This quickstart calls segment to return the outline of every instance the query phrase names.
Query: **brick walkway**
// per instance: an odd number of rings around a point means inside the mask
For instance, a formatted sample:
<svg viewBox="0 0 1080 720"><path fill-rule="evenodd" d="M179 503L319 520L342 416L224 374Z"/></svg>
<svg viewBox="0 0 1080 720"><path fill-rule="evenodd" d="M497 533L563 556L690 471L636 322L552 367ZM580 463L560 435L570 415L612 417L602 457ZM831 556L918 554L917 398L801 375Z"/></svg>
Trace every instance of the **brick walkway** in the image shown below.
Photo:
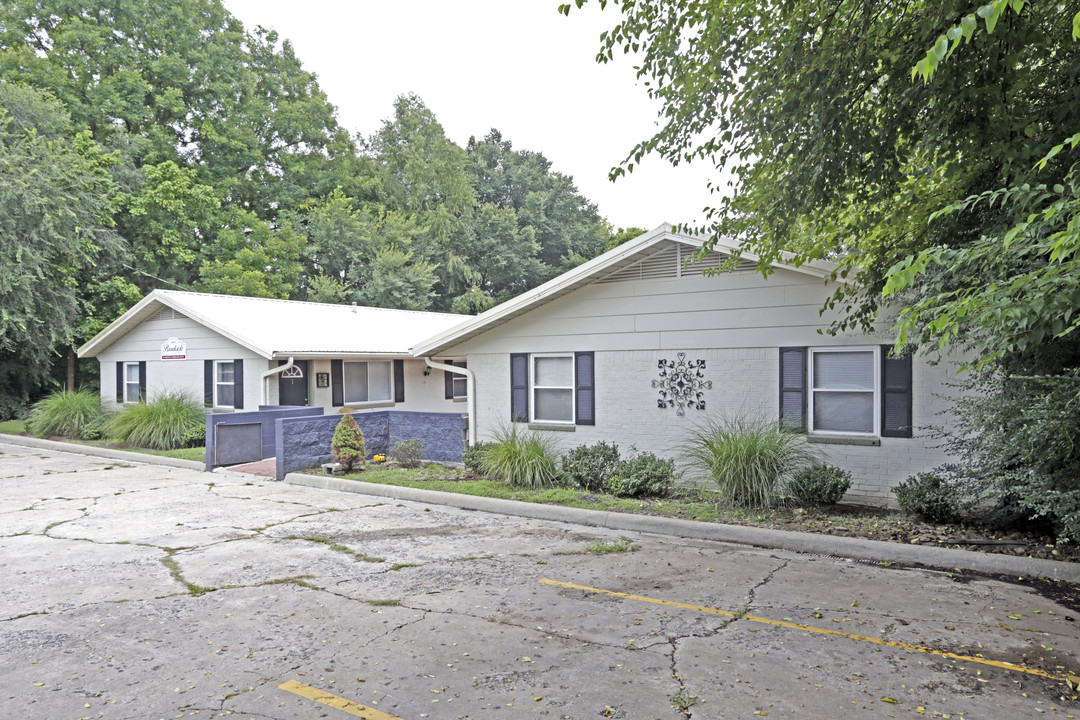
<svg viewBox="0 0 1080 720"><path fill-rule="evenodd" d="M270 477L276 477L276 458L269 458L256 462L228 467L229 470Z"/></svg>

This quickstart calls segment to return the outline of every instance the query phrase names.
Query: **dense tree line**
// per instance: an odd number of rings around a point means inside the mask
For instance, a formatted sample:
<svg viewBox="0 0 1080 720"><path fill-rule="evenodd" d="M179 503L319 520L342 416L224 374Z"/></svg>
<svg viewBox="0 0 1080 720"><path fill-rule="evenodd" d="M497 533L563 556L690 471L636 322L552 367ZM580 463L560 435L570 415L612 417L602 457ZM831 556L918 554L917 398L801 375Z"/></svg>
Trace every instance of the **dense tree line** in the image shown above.
<svg viewBox="0 0 1080 720"><path fill-rule="evenodd" d="M152 288L167 287L225 293L473 313L524 291L601 252L614 233L592 204L541 153L517 149L496 130L462 148L447 138L434 113L415 95L399 97L383 126L369 137L352 136L339 125L334 107L296 56L289 42L262 28L247 29L216 0L182 0L164 4L138 0L13 0L0 8L0 310L0 417L11 416L31 398L74 372L74 350ZM93 382L96 370L88 365L78 380Z"/></svg>

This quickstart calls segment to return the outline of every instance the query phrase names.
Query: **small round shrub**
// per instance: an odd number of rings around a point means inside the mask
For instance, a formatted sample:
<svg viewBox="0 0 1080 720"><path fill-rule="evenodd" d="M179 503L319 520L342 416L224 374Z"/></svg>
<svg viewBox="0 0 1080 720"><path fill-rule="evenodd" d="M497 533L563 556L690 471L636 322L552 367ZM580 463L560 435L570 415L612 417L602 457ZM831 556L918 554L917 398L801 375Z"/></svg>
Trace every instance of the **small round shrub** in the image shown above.
<svg viewBox="0 0 1080 720"><path fill-rule="evenodd" d="M598 492L606 488L620 463L620 455L617 445L600 442L591 446L582 445L563 455L561 463L561 472L566 483L593 492Z"/></svg>
<svg viewBox="0 0 1080 720"><path fill-rule="evenodd" d="M200 428L205 429L206 410L200 400L182 392L166 392L154 397L151 401L125 405L121 410L109 417L105 424L104 433L107 437L131 446L159 450L170 450L186 447L188 442Z"/></svg>
<svg viewBox="0 0 1080 720"><path fill-rule="evenodd" d="M787 485L787 492L798 502L804 504L836 504L851 486L852 476L850 472L841 468L824 464L813 464L794 473Z"/></svg>
<svg viewBox="0 0 1080 720"><path fill-rule="evenodd" d="M99 394L83 390L75 391L62 390L53 393L34 404L27 419L26 428L32 434L42 436L60 436L74 439L91 440L100 437L105 417Z"/></svg>
<svg viewBox="0 0 1080 720"><path fill-rule="evenodd" d="M919 516L930 522L945 523L958 521L961 516L960 502L955 487L939 474L928 472L923 472L910 477L897 485L894 490L900 510L907 514Z"/></svg>
<svg viewBox="0 0 1080 720"><path fill-rule="evenodd" d="M420 467L425 447L422 441L416 438L410 438L399 443L391 449L390 454L393 459L403 468L415 468Z"/></svg>
<svg viewBox="0 0 1080 720"><path fill-rule="evenodd" d="M661 458L652 453L644 452L620 462L607 482L606 489L613 494L623 497L658 497L666 495L674 482L675 472L673 460Z"/></svg>
<svg viewBox="0 0 1080 720"><path fill-rule="evenodd" d="M462 462L466 467L475 472L480 473L482 460L485 453L492 443L478 442L466 448L463 454Z"/></svg>
<svg viewBox="0 0 1080 720"><path fill-rule="evenodd" d="M337 425L331 443L331 453L334 459L341 464L347 472L363 467L366 459L366 451L365 440L363 432L352 415L344 415Z"/></svg>

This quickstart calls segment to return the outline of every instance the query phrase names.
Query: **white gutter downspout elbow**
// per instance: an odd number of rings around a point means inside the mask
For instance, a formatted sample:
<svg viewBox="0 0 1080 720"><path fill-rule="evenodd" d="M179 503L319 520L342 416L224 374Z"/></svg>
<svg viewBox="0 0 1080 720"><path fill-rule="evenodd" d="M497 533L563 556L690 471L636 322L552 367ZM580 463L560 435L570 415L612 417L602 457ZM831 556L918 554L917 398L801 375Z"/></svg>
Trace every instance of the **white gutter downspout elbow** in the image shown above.
<svg viewBox="0 0 1080 720"><path fill-rule="evenodd" d="M469 446L473 446L477 442L476 433L476 406L474 378L474 373L465 367L435 362L428 357L423 357L427 367L465 376L467 385L468 430Z"/></svg>
<svg viewBox="0 0 1080 720"><path fill-rule="evenodd" d="M261 374L261 385L262 405L269 405L269 378L274 375L281 373L294 366L294 357L290 356L285 364L269 370Z"/></svg>

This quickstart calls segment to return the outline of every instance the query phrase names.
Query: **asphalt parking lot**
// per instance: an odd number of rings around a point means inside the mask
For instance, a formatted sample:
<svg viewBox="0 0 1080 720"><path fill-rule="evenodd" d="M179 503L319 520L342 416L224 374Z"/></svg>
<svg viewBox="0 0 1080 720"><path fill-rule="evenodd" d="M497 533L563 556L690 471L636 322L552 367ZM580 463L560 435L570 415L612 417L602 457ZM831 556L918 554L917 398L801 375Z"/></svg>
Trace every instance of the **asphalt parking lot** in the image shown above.
<svg viewBox="0 0 1080 720"><path fill-rule="evenodd" d="M1080 633L1072 611L1024 586L986 578L652 535L625 537L608 530L288 485L232 473L215 474L0 444L0 717L36 719L119 718L369 718L753 718L761 716L813 718L1070 718L1080 714L1066 679L1080 671Z"/></svg>

